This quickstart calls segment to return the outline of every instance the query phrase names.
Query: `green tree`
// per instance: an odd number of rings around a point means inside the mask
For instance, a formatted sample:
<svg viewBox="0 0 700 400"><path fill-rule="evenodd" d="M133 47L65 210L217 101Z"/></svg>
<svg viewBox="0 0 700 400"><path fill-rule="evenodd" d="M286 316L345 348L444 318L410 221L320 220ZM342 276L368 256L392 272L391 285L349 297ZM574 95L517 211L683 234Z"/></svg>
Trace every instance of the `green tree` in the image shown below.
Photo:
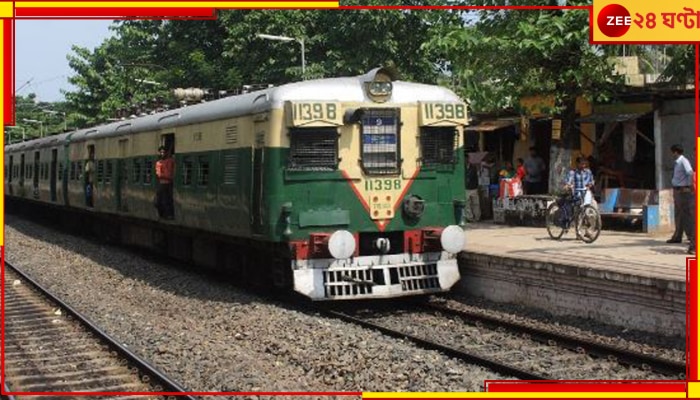
<svg viewBox="0 0 700 400"><path fill-rule="evenodd" d="M15 95L15 128L6 128L7 139L13 142L20 141L24 135L26 139L37 138L43 135L46 136L63 132L66 125L69 125L71 115L68 111L66 102L39 102L33 92L25 96L19 95Z"/></svg>
<svg viewBox="0 0 700 400"><path fill-rule="evenodd" d="M661 75L661 80L673 85L685 86L686 85L693 82L697 71L695 71L695 53L693 45L686 45L680 46L669 46L669 53L670 61Z"/></svg>
<svg viewBox="0 0 700 400"><path fill-rule="evenodd" d="M565 170L570 166L574 136L578 134L575 125L575 102L580 95L596 100L604 99L612 94L619 79L612 74L612 66L607 57L599 47L589 45L588 14L587 10L501 10L480 12L479 19L465 29L448 29L438 28L443 34L435 35L429 45L441 49L446 53L461 84L462 95L470 99L475 111L491 111L510 106L517 107L520 98L530 95L551 95L555 100L554 114L562 119L561 141L553 141L550 153L550 188L559 188ZM552 5L550 1L519 1L507 1L511 5ZM505 5L506 1L499 0L478 2L484 5ZM567 1L568 5L587 5L588 1Z"/></svg>

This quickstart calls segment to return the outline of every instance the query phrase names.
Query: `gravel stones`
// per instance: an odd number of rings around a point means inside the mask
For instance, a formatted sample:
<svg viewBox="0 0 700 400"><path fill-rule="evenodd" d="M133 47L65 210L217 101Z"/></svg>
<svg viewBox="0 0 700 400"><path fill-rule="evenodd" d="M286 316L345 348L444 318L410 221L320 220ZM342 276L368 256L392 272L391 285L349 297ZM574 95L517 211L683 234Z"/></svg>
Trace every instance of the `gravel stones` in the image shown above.
<svg viewBox="0 0 700 400"><path fill-rule="evenodd" d="M470 366L436 352L422 350L410 344L341 321L303 313L290 306L262 299L214 278L143 259L126 250L77 238L8 215L6 221L6 254L8 261L15 264L96 323L118 340L190 390L205 391L480 391L484 380L507 378L475 366Z"/></svg>

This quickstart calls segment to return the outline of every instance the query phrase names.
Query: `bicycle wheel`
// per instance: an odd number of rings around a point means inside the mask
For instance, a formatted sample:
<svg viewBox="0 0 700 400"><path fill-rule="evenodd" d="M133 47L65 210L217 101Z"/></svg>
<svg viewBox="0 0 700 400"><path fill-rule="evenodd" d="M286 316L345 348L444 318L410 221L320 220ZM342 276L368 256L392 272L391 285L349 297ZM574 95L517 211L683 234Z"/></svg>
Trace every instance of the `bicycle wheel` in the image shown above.
<svg viewBox="0 0 700 400"><path fill-rule="evenodd" d="M602 222L601 217L597 209L590 205L584 205L577 214L576 221L576 232L577 236L586 243L593 243L599 237L602 226Z"/></svg>
<svg viewBox="0 0 700 400"><path fill-rule="evenodd" d="M546 225L549 236L554 240L558 240L562 237L564 233L564 229L561 224L562 211L556 202L550 205L547 209L546 218Z"/></svg>

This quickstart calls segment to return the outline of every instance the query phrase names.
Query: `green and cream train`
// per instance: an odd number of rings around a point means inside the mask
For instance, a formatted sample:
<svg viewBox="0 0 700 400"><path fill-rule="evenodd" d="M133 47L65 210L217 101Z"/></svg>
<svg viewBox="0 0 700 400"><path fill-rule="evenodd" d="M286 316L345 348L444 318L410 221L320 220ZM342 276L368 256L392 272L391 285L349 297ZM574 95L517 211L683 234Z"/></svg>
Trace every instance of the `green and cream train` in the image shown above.
<svg viewBox="0 0 700 400"><path fill-rule="evenodd" d="M62 218L61 222L126 244L152 248L176 258L229 272L242 282L269 282L279 287L289 287L314 300L382 298L446 291L459 280L457 256L464 246L464 156L461 145L468 107L456 94L443 87L398 81L393 70L379 68L361 76L303 81L82 130L5 146L5 191L8 204L46 211L47 216ZM153 201L157 189L154 168L160 144L172 149L175 159L174 220L160 220ZM83 170L89 153L94 153L92 206L88 208Z"/></svg>

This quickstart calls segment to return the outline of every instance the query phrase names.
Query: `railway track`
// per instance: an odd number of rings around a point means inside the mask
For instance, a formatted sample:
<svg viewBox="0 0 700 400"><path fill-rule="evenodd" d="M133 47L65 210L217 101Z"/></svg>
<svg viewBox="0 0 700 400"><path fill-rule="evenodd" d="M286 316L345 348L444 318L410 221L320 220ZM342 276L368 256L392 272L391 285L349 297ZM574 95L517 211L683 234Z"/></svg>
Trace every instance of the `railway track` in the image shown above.
<svg viewBox="0 0 700 400"><path fill-rule="evenodd" d="M55 393L78 392L101 395L129 392L128 398L154 399L169 396L190 399L195 398L181 394L186 390L108 335L93 323L49 292L14 266L5 261L4 312L5 342L4 351L5 391L15 393Z"/></svg>
<svg viewBox="0 0 700 400"><path fill-rule="evenodd" d="M327 316L340 319L370 329L378 331L388 336L400 339L405 339L424 349L439 351L448 356L473 364L481 366L501 374L525 380L547 380L552 378L538 374L534 372L519 368L493 358L486 357L474 352L469 352L400 331L360 318L356 317L344 312L324 307L318 307L317 311Z"/></svg>
<svg viewBox="0 0 700 400"><path fill-rule="evenodd" d="M456 316L467 324L503 332L508 331L523 338L523 347L530 347L526 343L544 344L543 350L558 348L572 351L572 360L579 355L587 355L605 362L612 362L625 366L630 366L668 376L674 379L685 379L686 367L684 363L635 352L609 345L523 324L517 323L478 313L452 309L436 303L415 302L411 310L420 313L438 314L454 320ZM400 328L396 329L396 323L383 324L380 317L372 316L372 312L343 311L345 307L320 307L318 311L323 314L378 331L389 336L410 341L420 347L441 352L451 357L484 367L501 374L524 380L540 380L563 379L550 371L543 373L529 367L531 363L516 359L510 360L502 354L513 354L517 349L502 348L491 352L484 346L469 346L446 344L445 340L436 340L422 336L418 336ZM373 310L392 315L392 310L382 306ZM539 353L541 357L547 357L548 351Z"/></svg>
<svg viewBox="0 0 700 400"><path fill-rule="evenodd" d="M511 321L509 321L475 312L453 309L437 303L425 303L422 307L442 314L460 318L471 323L477 322L487 326L506 329L514 333L527 335L531 340L541 343L558 346L581 353L586 353L594 357L613 360L623 365L636 367L685 380L686 368L685 363L653 356L582 338Z"/></svg>

